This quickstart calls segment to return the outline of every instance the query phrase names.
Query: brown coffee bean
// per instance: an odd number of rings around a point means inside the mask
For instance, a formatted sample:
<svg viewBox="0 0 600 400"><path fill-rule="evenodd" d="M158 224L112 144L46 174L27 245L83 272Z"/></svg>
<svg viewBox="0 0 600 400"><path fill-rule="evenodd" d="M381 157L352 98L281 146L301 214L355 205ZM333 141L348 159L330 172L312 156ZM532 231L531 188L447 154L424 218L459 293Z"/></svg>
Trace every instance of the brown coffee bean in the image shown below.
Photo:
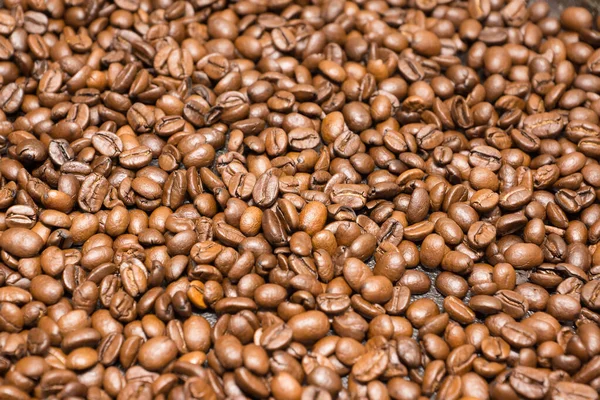
<svg viewBox="0 0 600 400"><path fill-rule="evenodd" d="M164 336L158 336L150 339L141 346L139 350L138 359L141 365L148 370L156 370L162 368L174 358L177 354L177 349L174 342L170 339Z"/></svg>
<svg viewBox="0 0 600 400"><path fill-rule="evenodd" d="M506 260L517 269L530 269L541 264L544 260L541 248L531 243L518 243L509 247L505 252Z"/></svg>
<svg viewBox="0 0 600 400"><path fill-rule="evenodd" d="M324 313L317 311L308 311L306 312L295 316L290 319L288 323L292 330L294 339L303 343L310 343L315 341L322 337L324 332L329 331L329 321Z"/></svg>
<svg viewBox="0 0 600 400"><path fill-rule="evenodd" d="M42 239L36 232L23 228L10 228L3 232L0 238L0 248L16 257L32 257L38 255L44 244Z"/></svg>
<svg viewBox="0 0 600 400"><path fill-rule="evenodd" d="M519 0L348 2L335 0L307 5L287 2L163 1L116 0L114 5L99 7L97 2L29 0L26 5L14 0L0 6L0 259L0 398L205 398L346 399L597 398L600 345L598 280L600 255L600 208L596 203L600 181L600 49L599 21L588 7Z"/></svg>

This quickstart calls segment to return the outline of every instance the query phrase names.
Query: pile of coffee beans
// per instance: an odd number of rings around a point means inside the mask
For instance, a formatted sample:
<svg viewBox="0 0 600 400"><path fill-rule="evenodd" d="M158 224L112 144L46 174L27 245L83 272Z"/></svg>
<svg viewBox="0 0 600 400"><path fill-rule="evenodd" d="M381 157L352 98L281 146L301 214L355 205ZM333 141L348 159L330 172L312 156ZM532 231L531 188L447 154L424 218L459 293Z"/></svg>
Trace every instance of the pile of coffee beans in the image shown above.
<svg viewBox="0 0 600 400"><path fill-rule="evenodd" d="M596 400L600 389L600 112L600 19L581 6L552 11L545 1L489 0L3 0L0 19L0 399L108 399L443 400L473 399Z"/></svg>

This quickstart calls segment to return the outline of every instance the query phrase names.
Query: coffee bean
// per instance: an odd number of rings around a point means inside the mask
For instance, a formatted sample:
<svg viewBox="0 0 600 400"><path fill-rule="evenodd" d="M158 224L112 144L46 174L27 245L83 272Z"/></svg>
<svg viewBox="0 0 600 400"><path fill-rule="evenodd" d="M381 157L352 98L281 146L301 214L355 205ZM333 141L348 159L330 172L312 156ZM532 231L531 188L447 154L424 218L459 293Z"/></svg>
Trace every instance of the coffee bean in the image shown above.
<svg viewBox="0 0 600 400"><path fill-rule="evenodd" d="M595 398L597 393L594 393L590 387L582 384L569 382L558 382L552 390L552 395L558 398L566 398L575 395L584 398Z"/></svg>
<svg viewBox="0 0 600 400"><path fill-rule="evenodd" d="M95 173L88 175L82 183L78 199L79 205L84 211L91 212L98 212L102 206L102 202L108 193L109 188L108 182L105 177Z"/></svg>
<svg viewBox="0 0 600 400"><path fill-rule="evenodd" d="M508 322L501 328L501 332L502 338L508 342L512 346L516 348L521 348L528 347L534 344L537 338L535 332L519 323L515 322Z"/></svg>
<svg viewBox="0 0 600 400"><path fill-rule="evenodd" d="M324 313L317 311L309 311L292 317L288 323L292 330L294 339L303 343L310 343L315 341L324 335L320 334L329 330L329 321Z"/></svg>
<svg viewBox="0 0 600 400"><path fill-rule="evenodd" d="M111 132L97 132L92 138L92 143L95 149L100 153L107 156L111 157L115 157L119 155L123 149L122 142L118 136Z"/></svg>
<svg viewBox="0 0 600 400"><path fill-rule="evenodd" d="M446 1L378 2L324 2L302 8L295 4L214 1L174 2L154 8L138 0L119 0L101 12L73 1L63 10L55 4L31 0L24 9L13 4L0 14L0 134L0 259L1 392L5 397L144 398L423 398L597 398L600 304L596 297L600 208L595 204L599 185L600 39L592 12L584 7L563 7L558 14L548 2L470 0L461 5Z"/></svg>

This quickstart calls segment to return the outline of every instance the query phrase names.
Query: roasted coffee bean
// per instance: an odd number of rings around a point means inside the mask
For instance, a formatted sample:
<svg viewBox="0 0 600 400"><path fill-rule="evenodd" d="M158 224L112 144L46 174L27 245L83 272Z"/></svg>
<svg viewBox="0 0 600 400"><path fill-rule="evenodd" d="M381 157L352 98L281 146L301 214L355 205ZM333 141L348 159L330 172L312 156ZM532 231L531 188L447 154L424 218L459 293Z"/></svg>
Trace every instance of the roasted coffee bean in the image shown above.
<svg viewBox="0 0 600 400"><path fill-rule="evenodd" d="M106 7L103 2L16 0L0 3L0 285L0 398L203 398L345 399L598 398L600 352L599 221L600 153L600 33L590 8L520 0L328 2L162 1L117 0Z"/></svg>

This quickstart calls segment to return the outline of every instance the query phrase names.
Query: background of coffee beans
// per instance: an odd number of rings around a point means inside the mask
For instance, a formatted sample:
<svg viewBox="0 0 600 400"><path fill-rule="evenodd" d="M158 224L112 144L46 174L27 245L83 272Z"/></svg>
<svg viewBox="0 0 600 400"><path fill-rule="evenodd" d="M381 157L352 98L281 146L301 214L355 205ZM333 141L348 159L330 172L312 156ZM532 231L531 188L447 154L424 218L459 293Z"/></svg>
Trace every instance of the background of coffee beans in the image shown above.
<svg viewBox="0 0 600 400"><path fill-rule="evenodd" d="M95 399L429 399L597 399L600 388L600 104L600 18L589 1L578 7L520 0L6 0L0 4L0 399Z"/></svg>

